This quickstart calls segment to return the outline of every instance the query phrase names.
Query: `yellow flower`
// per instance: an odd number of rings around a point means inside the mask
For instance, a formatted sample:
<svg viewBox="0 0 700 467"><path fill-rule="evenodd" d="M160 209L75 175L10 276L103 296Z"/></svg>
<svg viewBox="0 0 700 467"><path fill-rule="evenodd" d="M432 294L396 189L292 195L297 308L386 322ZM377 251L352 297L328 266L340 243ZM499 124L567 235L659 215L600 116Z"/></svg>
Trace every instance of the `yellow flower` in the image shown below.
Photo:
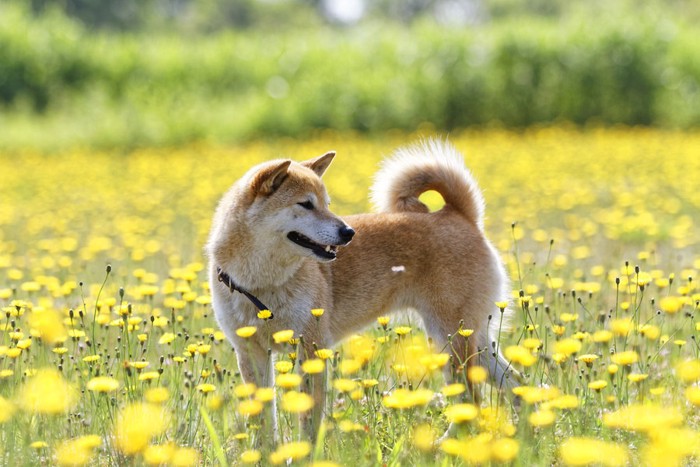
<svg viewBox="0 0 700 467"><path fill-rule="evenodd" d="M260 460L262 456L259 450L247 450L242 452L240 457L240 461L244 464L257 464Z"/></svg>
<svg viewBox="0 0 700 467"><path fill-rule="evenodd" d="M512 362L527 367L532 365L538 360L528 349L522 346L509 346L504 350L504 354L507 359Z"/></svg>
<svg viewBox="0 0 700 467"><path fill-rule="evenodd" d="M676 365L675 369L677 377L685 383L691 383L700 380L700 360L686 360Z"/></svg>
<svg viewBox="0 0 700 467"><path fill-rule="evenodd" d="M256 385L253 383L243 383L234 387L234 393L237 398L245 398L249 397L254 394L257 389Z"/></svg>
<svg viewBox="0 0 700 467"><path fill-rule="evenodd" d="M648 374L630 373L627 377L629 381L634 383L642 381L648 378Z"/></svg>
<svg viewBox="0 0 700 467"><path fill-rule="evenodd" d="M634 321L630 318L622 318L620 319L615 319L610 322L611 329L614 334L618 336L623 337L627 336L634 328Z"/></svg>
<svg viewBox="0 0 700 467"><path fill-rule="evenodd" d="M246 327L237 328L236 333L239 337L246 338L250 337L256 333L257 329L257 327L253 326L244 326Z"/></svg>
<svg viewBox="0 0 700 467"><path fill-rule="evenodd" d="M266 320L270 319L272 316L272 312L271 314L270 310L262 310L257 313L257 316L259 319Z"/></svg>
<svg viewBox="0 0 700 467"><path fill-rule="evenodd" d="M280 344L289 342L293 337L294 335L294 331L292 330L284 330L276 332L272 335L272 336L275 343Z"/></svg>
<svg viewBox="0 0 700 467"><path fill-rule="evenodd" d="M607 387L608 385L607 381L603 380L596 380L588 383L588 388L598 391L599 391Z"/></svg>
<svg viewBox="0 0 700 467"><path fill-rule="evenodd" d="M341 375L350 375L354 374L359 371L363 364L359 361L354 359L344 359L340 361L339 368Z"/></svg>
<svg viewBox="0 0 700 467"><path fill-rule="evenodd" d="M413 391L401 388L394 391L394 392L383 397L383 403L384 407L402 409L409 408L421 405L426 405L432 399L433 395L432 391L425 389L420 389Z"/></svg>
<svg viewBox="0 0 700 467"><path fill-rule="evenodd" d="M323 360L325 360L329 359L333 357L334 353L332 349L319 349L315 351L315 355L319 358Z"/></svg>
<svg viewBox="0 0 700 467"><path fill-rule="evenodd" d="M303 362L301 367L303 372L310 374L317 374L323 372L325 369L325 364L324 360L320 359L310 359Z"/></svg>
<svg viewBox="0 0 700 467"><path fill-rule="evenodd" d="M151 445L146 448L143 453L143 458L146 464L151 465L159 465L168 464L175 450L175 446L169 443L168 444L158 445Z"/></svg>
<svg viewBox="0 0 700 467"><path fill-rule="evenodd" d="M498 301L496 302L495 303L496 307L497 307L501 310L505 310L508 306L508 302L506 301Z"/></svg>
<svg viewBox="0 0 700 467"><path fill-rule="evenodd" d="M413 431L412 440L414 445L419 449L424 452L428 452L433 449L436 438L436 434L430 424L419 424Z"/></svg>
<svg viewBox="0 0 700 467"><path fill-rule="evenodd" d="M583 362L589 367L591 367L594 361L598 359L599 357L598 355L590 354L583 354L585 355L581 355L575 360L582 362Z"/></svg>
<svg viewBox="0 0 700 467"><path fill-rule="evenodd" d="M468 368L467 372L467 376L468 380L472 383L477 384L485 382L488 376L488 371L485 367L475 365Z"/></svg>
<svg viewBox="0 0 700 467"><path fill-rule="evenodd" d="M179 447L174 451L170 460L169 465L173 467L192 467L200 464L199 457L197 452L194 448L184 447Z"/></svg>
<svg viewBox="0 0 700 467"><path fill-rule="evenodd" d="M15 412L15 408L13 404L9 401L1 396L0 397L0 423L4 423L10 420Z"/></svg>
<svg viewBox="0 0 700 467"><path fill-rule="evenodd" d="M146 401L152 403L157 404L166 402L170 396L170 392L167 388L163 387L157 387L153 388L150 388L144 392L144 397Z"/></svg>
<svg viewBox="0 0 700 467"><path fill-rule="evenodd" d="M301 413L309 410L314 406L314 401L312 397L306 393L294 391L289 391L282 395L281 407L284 411L292 413Z"/></svg>
<svg viewBox="0 0 700 467"><path fill-rule="evenodd" d="M208 383L201 383L196 386L196 389L205 394L212 392L216 390L216 386L212 384Z"/></svg>
<svg viewBox="0 0 700 467"><path fill-rule="evenodd" d="M459 336L468 337L472 335L474 331L473 329L464 329L460 328L458 331Z"/></svg>
<svg viewBox="0 0 700 467"><path fill-rule="evenodd" d="M291 460L293 461L302 459L308 455L311 451L311 443L304 441L299 442L292 442L284 444L278 447L269 457L271 464L277 465Z"/></svg>
<svg viewBox="0 0 700 467"><path fill-rule="evenodd" d="M293 363L288 361L282 360L279 361L275 363L275 368L277 372L282 373L286 373L290 372L293 368Z"/></svg>
<svg viewBox="0 0 700 467"><path fill-rule="evenodd" d="M394 331L398 336L402 336L406 335L412 331L412 328L408 326L399 326L394 329Z"/></svg>
<svg viewBox="0 0 700 467"><path fill-rule="evenodd" d="M282 388L292 388L297 387L302 383L302 378L300 375L293 373L289 373L287 374L279 374L275 379L275 384Z"/></svg>
<svg viewBox="0 0 700 467"><path fill-rule="evenodd" d="M275 396L275 389L270 387L265 387L263 388L258 388L255 392L254 398L259 401L264 402L268 402L273 400Z"/></svg>
<svg viewBox="0 0 700 467"><path fill-rule="evenodd" d="M86 465L90 462L93 455L93 450L102 444L101 437L94 435L89 435L65 441L57 447L55 454L57 464L63 466L79 466Z"/></svg>
<svg viewBox="0 0 700 467"><path fill-rule="evenodd" d="M63 342L67 339L68 335L63 323L60 314L53 310L32 310L29 316L29 326L38 332L43 342L50 345L54 345Z"/></svg>
<svg viewBox="0 0 700 467"><path fill-rule="evenodd" d="M340 392L351 392L357 387L358 383L352 380L346 379L335 379L333 382L333 387Z"/></svg>
<svg viewBox="0 0 700 467"><path fill-rule="evenodd" d="M441 390L442 394L447 397L458 395L464 393L466 390L466 386L461 383L454 383L444 386Z"/></svg>
<svg viewBox="0 0 700 467"><path fill-rule="evenodd" d="M131 361L127 362L128 367L134 368L138 370L142 370L150 365L150 362L146 361Z"/></svg>
<svg viewBox="0 0 700 467"><path fill-rule="evenodd" d="M603 343L608 342L612 339L613 335L612 332L605 330L599 330L595 332L594 333L592 337L593 342L598 343Z"/></svg>
<svg viewBox="0 0 700 467"><path fill-rule="evenodd" d="M159 406L148 403L136 403L127 406L121 411L117 419L115 429L116 446L123 454L130 455L143 451L147 447L150 439L164 432L168 424L168 418L166 412Z"/></svg>
<svg viewBox="0 0 700 467"><path fill-rule="evenodd" d="M456 404L448 406L445 410L445 415L447 419L450 423L460 423L473 420L477 417L479 412L477 407L475 405L466 403Z"/></svg>
<svg viewBox="0 0 700 467"><path fill-rule="evenodd" d="M163 344L169 344L175 340L176 336L175 334L170 332L165 332L159 339L158 343L162 345Z"/></svg>
<svg viewBox="0 0 700 467"><path fill-rule="evenodd" d="M695 386L691 386L685 389L684 394L687 400L692 404L696 406L700 406L700 387Z"/></svg>
<svg viewBox="0 0 700 467"><path fill-rule="evenodd" d="M680 297L668 296L661 299L659 303L659 306L661 310L669 314L674 314L678 312L682 307L685 301Z"/></svg>
<svg viewBox="0 0 700 467"><path fill-rule="evenodd" d="M567 356L578 353L582 346L581 342L572 338L568 338L555 342L554 346L555 352L561 353Z"/></svg>
<svg viewBox="0 0 700 467"><path fill-rule="evenodd" d="M668 428L680 425L683 421L683 416L678 408L671 406L664 406L652 404L645 405L639 404L626 406L614 412L607 413L603 414L603 425L610 428L618 428L633 431L649 432L649 431Z"/></svg>
<svg viewBox="0 0 700 467"><path fill-rule="evenodd" d="M378 324L385 328L386 328L390 321L390 317L386 316L382 316L378 318L377 319Z"/></svg>
<svg viewBox="0 0 700 467"><path fill-rule="evenodd" d="M86 385L86 389L96 392L100 392L104 393L116 391L120 387L120 382L113 378L104 376L92 378Z"/></svg>
<svg viewBox="0 0 700 467"><path fill-rule="evenodd" d="M158 371L150 371L148 372L144 372L139 375L138 378L139 381L148 381L159 378L160 374Z"/></svg>
<svg viewBox="0 0 700 467"><path fill-rule="evenodd" d="M535 427L539 427L551 425L555 421L556 417L553 411L547 410L542 409L531 413L528 417L528 421L531 425Z"/></svg>
<svg viewBox="0 0 700 467"><path fill-rule="evenodd" d="M510 462L515 459L519 451L519 441L509 438L498 438L500 439L493 440L491 444L491 454L494 460L498 462Z"/></svg>
<svg viewBox="0 0 700 467"><path fill-rule="evenodd" d="M252 399L247 399L239 402L238 407L238 413L245 416L254 416L259 414L263 410L264 406L262 402L258 400Z"/></svg>
<svg viewBox="0 0 700 467"><path fill-rule="evenodd" d="M611 361L616 364L626 366L631 365L638 362L640 356L634 351L624 351L611 355Z"/></svg>
<svg viewBox="0 0 700 467"><path fill-rule="evenodd" d="M77 402L78 398L78 394L73 385L69 383L62 377L60 373L52 369L41 369L25 383L23 387L19 392L19 404L22 409L29 412L49 414L57 414L64 413L71 409Z"/></svg>
<svg viewBox="0 0 700 467"><path fill-rule="evenodd" d="M593 464L600 464L611 467L628 465L628 457L627 450L621 445L614 443L590 438L576 437L566 439L560 446L559 451L560 457L564 464L574 466L585 466Z"/></svg>
<svg viewBox="0 0 700 467"><path fill-rule="evenodd" d="M639 332L649 340L655 340L659 338L661 330L656 325L646 324L639 327Z"/></svg>
<svg viewBox="0 0 700 467"><path fill-rule="evenodd" d="M324 313L324 309L320 308L315 308L317 309L311 309L311 314L315 317L320 318Z"/></svg>

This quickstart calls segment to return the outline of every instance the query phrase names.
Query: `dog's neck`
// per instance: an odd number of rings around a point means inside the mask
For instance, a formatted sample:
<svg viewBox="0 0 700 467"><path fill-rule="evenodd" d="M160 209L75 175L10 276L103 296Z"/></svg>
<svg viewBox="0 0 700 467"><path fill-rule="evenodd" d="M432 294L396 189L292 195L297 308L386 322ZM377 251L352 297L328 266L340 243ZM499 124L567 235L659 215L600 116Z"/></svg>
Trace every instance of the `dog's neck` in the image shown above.
<svg viewBox="0 0 700 467"><path fill-rule="evenodd" d="M250 291L280 287L289 281L309 259L281 251L278 245L271 245L269 237L263 236L255 236L241 232L237 237L237 243L235 248L227 244L213 245L212 253L217 265L224 271L240 286Z"/></svg>

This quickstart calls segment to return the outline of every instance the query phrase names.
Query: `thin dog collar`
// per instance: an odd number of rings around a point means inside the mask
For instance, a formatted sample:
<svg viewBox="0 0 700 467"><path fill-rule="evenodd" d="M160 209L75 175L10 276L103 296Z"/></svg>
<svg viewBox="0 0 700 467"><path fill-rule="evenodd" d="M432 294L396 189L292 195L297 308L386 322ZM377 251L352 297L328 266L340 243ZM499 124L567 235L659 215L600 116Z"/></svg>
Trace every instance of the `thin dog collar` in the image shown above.
<svg viewBox="0 0 700 467"><path fill-rule="evenodd" d="M219 267L217 267L217 271L218 281L221 282L230 289L231 293L236 291L242 294L248 298L260 311L267 310L269 311L269 308L264 304L256 297L252 294L239 286L232 280L230 276ZM272 315L269 317L272 318Z"/></svg>

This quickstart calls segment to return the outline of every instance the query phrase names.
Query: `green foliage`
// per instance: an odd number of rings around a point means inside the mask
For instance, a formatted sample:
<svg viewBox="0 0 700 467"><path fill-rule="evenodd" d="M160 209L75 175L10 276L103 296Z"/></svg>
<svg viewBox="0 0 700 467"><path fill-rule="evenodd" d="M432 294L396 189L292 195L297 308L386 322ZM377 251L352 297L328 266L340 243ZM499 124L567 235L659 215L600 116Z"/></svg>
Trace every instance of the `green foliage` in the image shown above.
<svg viewBox="0 0 700 467"><path fill-rule="evenodd" d="M471 29L440 27L431 22L418 22L409 27L371 23L351 29L290 30L272 33L263 29L202 35L93 32L55 12L33 18L25 9L9 4L0 8L0 107L3 122L0 138L4 147L82 145L99 146L169 144L206 139L229 141L268 135L299 136L321 127L375 132L394 128L411 130L423 124L444 130L495 123L517 127L561 121L588 123L690 127L700 124L700 50L692 45L700 41L697 30L677 24L655 21L648 15L620 22L601 18L595 21L507 20Z"/></svg>

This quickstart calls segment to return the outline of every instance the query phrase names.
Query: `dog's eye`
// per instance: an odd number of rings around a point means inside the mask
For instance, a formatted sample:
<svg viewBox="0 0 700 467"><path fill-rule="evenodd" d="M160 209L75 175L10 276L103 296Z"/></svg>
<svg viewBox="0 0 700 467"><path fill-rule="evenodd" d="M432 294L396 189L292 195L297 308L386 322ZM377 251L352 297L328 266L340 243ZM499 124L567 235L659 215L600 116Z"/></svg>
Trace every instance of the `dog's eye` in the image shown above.
<svg viewBox="0 0 700 467"><path fill-rule="evenodd" d="M312 202L310 201L307 201L298 203L297 204L308 210L313 210L314 208L314 206Z"/></svg>

